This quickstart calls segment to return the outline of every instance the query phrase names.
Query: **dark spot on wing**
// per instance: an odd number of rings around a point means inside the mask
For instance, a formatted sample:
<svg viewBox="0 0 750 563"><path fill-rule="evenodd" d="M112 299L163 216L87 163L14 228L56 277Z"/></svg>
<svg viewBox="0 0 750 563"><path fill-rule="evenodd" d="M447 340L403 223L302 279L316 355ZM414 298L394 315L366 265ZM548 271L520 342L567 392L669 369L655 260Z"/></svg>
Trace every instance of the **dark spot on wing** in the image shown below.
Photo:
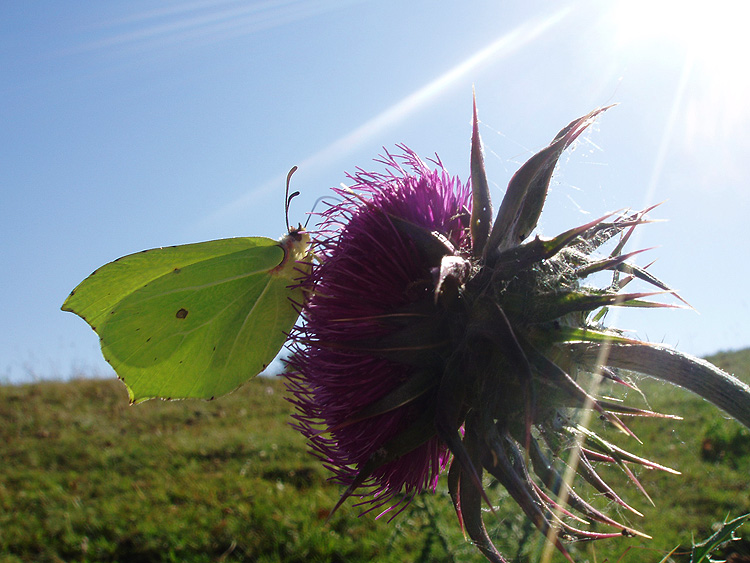
<svg viewBox="0 0 750 563"><path fill-rule="evenodd" d="M181 272L181 269L179 268L174 268L172 273L173 273L177 274Z"/></svg>
<svg viewBox="0 0 750 563"><path fill-rule="evenodd" d="M182 308L178 310L176 314L176 318L181 319L182 319L186 318L188 314L188 310L184 308Z"/></svg>

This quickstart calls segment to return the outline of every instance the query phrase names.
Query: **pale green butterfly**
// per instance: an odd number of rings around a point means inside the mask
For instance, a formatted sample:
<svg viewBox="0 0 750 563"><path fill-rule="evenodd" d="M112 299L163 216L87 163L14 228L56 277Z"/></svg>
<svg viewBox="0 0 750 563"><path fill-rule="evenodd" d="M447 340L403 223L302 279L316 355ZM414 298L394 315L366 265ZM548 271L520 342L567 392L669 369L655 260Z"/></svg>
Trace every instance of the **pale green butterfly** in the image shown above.
<svg viewBox="0 0 750 563"><path fill-rule="evenodd" d="M230 392L262 371L279 352L298 317L300 307L305 301L305 289L298 284L309 271L311 258L309 234L301 228L291 230L278 241L263 237L231 238L148 250L125 256L99 268L74 289L63 304L62 309L77 314L87 322L99 336L103 355L127 387L131 402L140 402L148 399L211 398ZM286 209L296 193L286 197Z"/></svg>

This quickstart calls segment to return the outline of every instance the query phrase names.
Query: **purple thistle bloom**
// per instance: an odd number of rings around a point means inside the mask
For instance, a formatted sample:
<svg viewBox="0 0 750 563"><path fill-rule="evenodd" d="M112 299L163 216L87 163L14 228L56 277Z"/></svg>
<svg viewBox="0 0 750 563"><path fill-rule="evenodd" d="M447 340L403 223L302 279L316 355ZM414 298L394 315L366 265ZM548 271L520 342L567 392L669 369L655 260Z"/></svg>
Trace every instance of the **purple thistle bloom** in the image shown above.
<svg viewBox="0 0 750 563"><path fill-rule="evenodd" d="M381 448L423 419L435 397L430 392L404 405L392 405L381 413L363 411L439 361L436 357L423 364L422 355L433 356L442 331L450 327L431 326L435 264L398 225L406 224L428 233L439 233L458 255L469 252L470 188L446 173L440 164L435 172L404 146L402 156L387 155L381 162L390 170L385 174L359 172L351 177L354 183L350 190L335 190L343 200L324 214L315 251L321 261L307 281L314 292L303 312L304 321L293 336L297 346L288 376L299 410L299 429L310 438L313 449L336 474L336 480L348 486L355 482L360 468ZM394 495L404 493L408 500L419 491L436 488L438 476L446 466L449 456L447 447L433 434L424 443L373 470L367 481L358 485L372 485L372 508L390 503ZM424 329L427 349L401 350L405 343L422 336L402 332ZM330 435L319 435L317 428L321 422Z"/></svg>
<svg viewBox="0 0 750 563"><path fill-rule="evenodd" d="M316 263L303 283L310 292L292 336L293 352L286 375L296 409L296 425L345 491L336 508L350 495L359 495L366 510L402 508L420 491L435 489L439 474L450 464L448 487L461 525L489 561L504 562L489 538L482 519L482 503L492 506L481 482L485 471L500 483L534 524L571 561L561 539L586 540L642 533L618 522L586 502L560 474L562 452L573 452L567 463L578 472L576 486L586 484L605 497L635 513L596 472L596 464L616 464L641 488L628 465L673 471L609 443L579 423L575 411L593 411L624 433L632 435L617 415L666 416L597 398L594 390L601 380L627 385L622 369L673 382L703 396L750 428L750 387L708 363L667 348L624 337L623 332L601 325L609 306L666 307L645 299L656 293L675 293L643 268L636 266L621 250L636 227L647 222L644 212L612 214L548 239L528 239L540 216L552 173L561 154L606 107L573 121L514 174L493 224L475 108L471 161L471 187L448 175L439 162L433 171L408 149L379 161L388 168L385 174L357 172L352 188L335 190L342 201L325 212L315 238ZM599 272L612 272L612 282L604 288L586 285L587 277ZM653 286L660 291L626 293L622 291L634 279ZM583 529L582 519L615 528L610 533ZM596 256L609 241L617 243L608 255Z"/></svg>

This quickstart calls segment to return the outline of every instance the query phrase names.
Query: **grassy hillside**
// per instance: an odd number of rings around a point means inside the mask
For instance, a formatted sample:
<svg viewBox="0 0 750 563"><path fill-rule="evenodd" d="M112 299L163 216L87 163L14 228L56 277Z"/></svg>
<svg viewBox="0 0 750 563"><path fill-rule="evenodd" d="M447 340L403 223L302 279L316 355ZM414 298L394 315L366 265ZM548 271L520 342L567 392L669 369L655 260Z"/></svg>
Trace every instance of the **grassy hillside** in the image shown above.
<svg viewBox="0 0 750 563"><path fill-rule="evenodd" d="M326 523L341 490L326 483L327 473L306 451L303 439L288 426L291 407L283 398L283 386L279 380L257 379L230 395L211 402L148 402L131 408L124 388L117 380L93 380L0 387L0 562L220 562L224 561L283 562L433 561L456 562L484 561L462 537L444 485L436 495L423 495L393 522L359 516L350 500ZM624 539L572 546L578 561L658 562L674 546L690 547L691 538L706 538L718 522L750 511L750 433L701 400L661 383L643 381L640 385L653 409L684 416L685 420L634 420L631 426L644 443L642 447L622 435L615 439L630 449L683 472L681 477L641 470L639 478L655 502L655 508L616 470L606 474L627 501L644 513L645 519L620 515L655 538L650 541ZM498 487L490 487L490 498L500 498L497 518L485 515L500 550L523 561L535 561L541 541ZM750 350L716 355L712 360L750 382ZM738 550L750 549L750 526L744 526ZM685 556L675 555L674 561L687 561Z"/></svg>

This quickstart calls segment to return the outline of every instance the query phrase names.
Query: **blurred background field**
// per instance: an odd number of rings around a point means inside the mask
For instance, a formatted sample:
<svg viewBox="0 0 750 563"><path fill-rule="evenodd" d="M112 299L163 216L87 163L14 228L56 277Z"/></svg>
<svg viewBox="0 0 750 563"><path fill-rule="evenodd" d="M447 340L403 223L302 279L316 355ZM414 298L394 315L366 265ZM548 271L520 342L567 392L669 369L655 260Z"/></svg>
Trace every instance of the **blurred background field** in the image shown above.
<svg viewBox="0 0 750 563"><path fill-rule="evenodd" d="M0 562L231 562L317 562L400 561L479 562L484 560L462 536L444 482L436 494L423 494L392 522L360 514L351 499L326 521L342 490L326 481L328 475L321 463L307 452L303 438L289 427L292 406L284 400L285 391L280 378L257 378L235 392L214 401L151 402L129 407L124 386L116 380L81 380L0 386ZM669 385L644 380L638 383L653 410L684 416L682 421L650 419L628 421L644 446L622 435L612 438L632 451L680 471L680 476L645 470L636 473L655 503L655 507L617 470L604 472L617 491L646 517L618 515L653 537L653 541L627 538L570 546L577 561L657 562L679 544L672 561L686 561L691 541L707 538L722 521L750 512L750 433L709 404ZM498 500L497 517L485 516L500 551L519 561L537 561L542 542L501 488L488 483L489 498ZM746 382L750 382L750 350L715 355L711 359ZM743 527L731 549L750 556L750 526Z"/></svg>

